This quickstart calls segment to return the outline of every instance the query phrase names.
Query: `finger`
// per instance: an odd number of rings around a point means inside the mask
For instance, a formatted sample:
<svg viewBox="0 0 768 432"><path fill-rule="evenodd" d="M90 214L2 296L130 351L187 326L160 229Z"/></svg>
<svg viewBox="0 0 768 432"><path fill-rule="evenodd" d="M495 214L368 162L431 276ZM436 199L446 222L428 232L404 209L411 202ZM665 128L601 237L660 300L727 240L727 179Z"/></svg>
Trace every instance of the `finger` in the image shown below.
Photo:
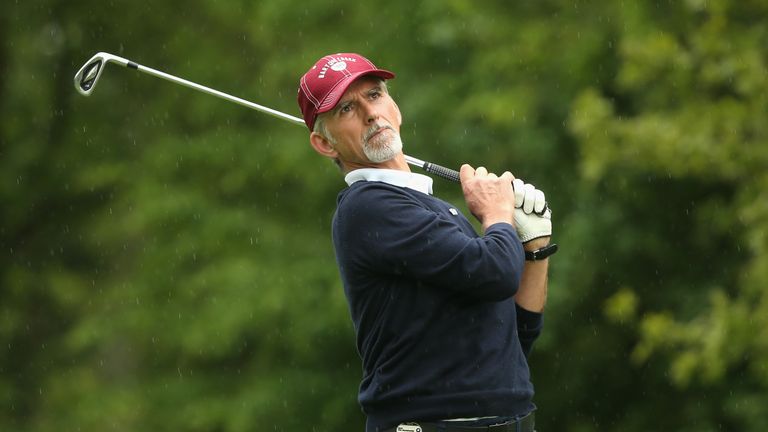
<svg viewBox="0 0 768 432"><path fill-rule="evenodd" d="M475 170L475 175L478 176L484 176L488 174L488 172L486 168L481 166Z"/></svg>
<svg viewBox="0 0 768 432"><path fill-rule="evenodd" d="M513 185L512 183L514 179L514 177L509 171L505 171L500 177L499 175L499 181L508 188L511 189L512 194L514 194Z"/></svg>
<svg viewBox="0 0 768 432"><path fill-rule="evenodd" d="M542 214L546 205L546 200L543 191L536 189L535 192L534 208L534 212L538 214Z"/></svg>
<svg viewBox="0 0 768 432"><path fill-rule="evenodd" d="M501 175L500 179L501 178L512 183L515 178L510 171L506 171Z"/></svg>
<svg viewBox="0 0 768 432"><path fill-rule="evenodd" d="M463 164L460 169L460 180L462 184L466 183L469 180L475 176L476 171L471 166L467 164Z"/></svg>
<svg viewBox="0 0 768 432"><path fill-rule="evenodd" d="M515 198L515 208L521 208L523 204L525 194L524 189L524 183L522 180L515 178L512 183L514 188Z"/></svg>
<svg viewBox="0 0 768 432"><path fill-rule="evenodd" d="M525 184L524 187L525 195L523 203L523 210L526 214L530 214L533 211L535 199L535 187L531 184Z"/></svg>

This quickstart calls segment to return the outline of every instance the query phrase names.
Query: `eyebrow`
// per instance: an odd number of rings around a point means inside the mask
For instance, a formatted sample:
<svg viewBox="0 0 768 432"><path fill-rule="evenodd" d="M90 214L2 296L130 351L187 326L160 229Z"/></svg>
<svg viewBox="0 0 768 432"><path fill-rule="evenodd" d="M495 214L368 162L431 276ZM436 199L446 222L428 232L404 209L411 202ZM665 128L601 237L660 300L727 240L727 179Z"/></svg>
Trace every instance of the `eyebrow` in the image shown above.
<svg viewBox="0 0 768 432"><path fill-rule="evenodd" d="M384 93L386 93L386 87L380 84L375 84L375 85L367 90L367 94L368 92L369 94L374 91L378 91Z"/></svg>
<svg viewBox="0 0 768 432"><path fill-rule="evenodd" d="M345 104L351 102L348 100L340 100L332 110L331 113L332 115L336 115L339 111Z"/></svg>
<svg viewBox="0 0 768 432"><path fill-rule="evenodd" d="M383 93L387 93L386 85L382 82L378 82L371 85L373 86L364 91L366 95L370 95L373 92L377 91ZM352 102L348 99L341 99L336 105L331 112L335 114L347 103Z"/></svg>

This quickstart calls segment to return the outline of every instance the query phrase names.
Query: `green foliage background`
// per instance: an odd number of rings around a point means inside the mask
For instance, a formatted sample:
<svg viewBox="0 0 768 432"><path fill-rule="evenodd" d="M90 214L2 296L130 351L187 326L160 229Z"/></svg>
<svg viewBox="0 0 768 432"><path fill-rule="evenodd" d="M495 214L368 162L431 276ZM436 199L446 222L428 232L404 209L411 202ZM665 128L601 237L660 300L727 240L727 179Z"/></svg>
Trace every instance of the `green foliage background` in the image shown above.
<svg viewBox="0 0 768 432"><path fill-rule="evenodd" d="M5 1L0 11L0 431L107 430L239 431L362 430L364 419L355 402L360 366L330 243L329 225L342 178L333 166L310 151L305 129L132 71L110 66L90 99L75 93L73 73L96 51L106 51L295 115L296 80L320 55L356 50L399 75L389 85L404 115L403 136L408 154L450 166L466 162L516 174L544 189L554 210L555 237L563 250L553 258L545 332L530 358L536 393L538 430L601 431L768 431L768 186L768 3L761 1L689 0L674 2L443 0L372 2L192 1L156 3L42 0L34 2ZM437 179L436 194L459 204L462 198L456 185Z"/></svg>

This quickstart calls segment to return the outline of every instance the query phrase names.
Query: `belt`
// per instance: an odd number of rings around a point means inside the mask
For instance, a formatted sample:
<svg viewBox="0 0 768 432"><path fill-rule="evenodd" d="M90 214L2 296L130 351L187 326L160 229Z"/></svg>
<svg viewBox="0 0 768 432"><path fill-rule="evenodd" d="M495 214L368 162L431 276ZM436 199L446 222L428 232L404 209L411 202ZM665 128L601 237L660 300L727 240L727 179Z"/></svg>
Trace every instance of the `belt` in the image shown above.
<svg viewBox="0 0 768 432"><path fill-rule="evenodd" d="M435 423L419 422L402 423L395 428L389 430L386 432L479 432L483 431L494 432L535 432L535 419L533 411L525 416L516 420L494 425L482 426L470 426L452 425L448 422Z"/></svg>

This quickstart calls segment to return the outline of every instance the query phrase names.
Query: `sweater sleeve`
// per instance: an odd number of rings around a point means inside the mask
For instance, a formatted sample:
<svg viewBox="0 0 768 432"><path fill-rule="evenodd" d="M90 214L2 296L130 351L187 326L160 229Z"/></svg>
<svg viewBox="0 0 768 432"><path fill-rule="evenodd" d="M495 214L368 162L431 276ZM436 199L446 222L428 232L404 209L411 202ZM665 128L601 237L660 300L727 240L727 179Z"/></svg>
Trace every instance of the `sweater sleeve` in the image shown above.
<svg viewBox="0 0 768 432"><path fill-rule="evenodd" d="M543 327L543 314L529 311L516 304L516 310L518 337L524 354L527 358L532 348L533 344L540 334Z"/></svg>
<svg viewBox="0 0 768 432"><path fill-rule="evenodd" d="M337 215L336 236L346 262L341 264L360 266L376 273L413 278L441 289L450 289L485 301L499 301L509 298L517 292L522 272L524 256L522 246L512 225L501 223L490 226L481 237L463 230L457 219L462 216L440 213L428 208L413 197L392 186L371 182L362 187L354 188L340 201Z"/></svg>

